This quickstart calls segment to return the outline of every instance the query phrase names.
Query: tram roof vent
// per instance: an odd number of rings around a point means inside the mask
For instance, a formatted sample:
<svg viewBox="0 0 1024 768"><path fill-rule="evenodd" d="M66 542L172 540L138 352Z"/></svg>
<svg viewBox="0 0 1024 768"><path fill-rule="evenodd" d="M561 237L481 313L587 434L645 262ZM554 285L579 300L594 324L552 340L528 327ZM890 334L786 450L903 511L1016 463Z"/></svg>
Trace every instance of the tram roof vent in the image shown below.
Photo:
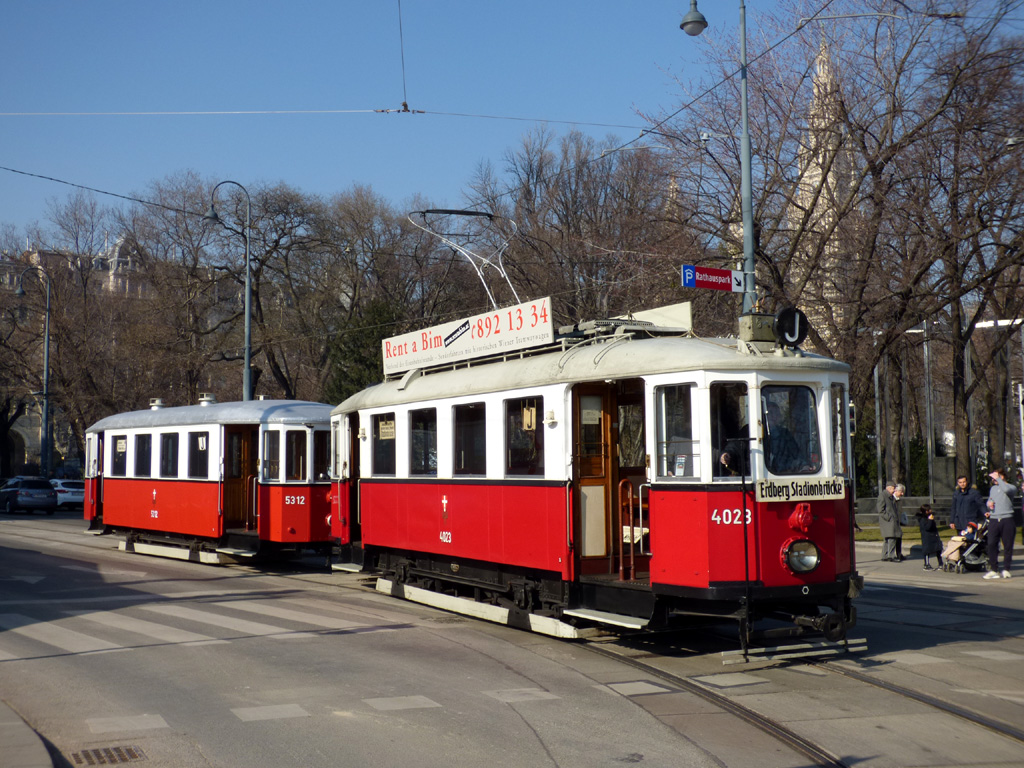
<svg viewBox="0 0 1024 768"><path fill-rule="evenodd" d="M214 404L217 402L215 394L210 393L199 393L198 403L203 406Z"/></svg>
<svg viewBox="0 0 1024 768"><path fill-rule="evenodd" d="M149 403L150 409L154 410L158 410L164 408L165 404L162 398L150 398Z"/></svg>

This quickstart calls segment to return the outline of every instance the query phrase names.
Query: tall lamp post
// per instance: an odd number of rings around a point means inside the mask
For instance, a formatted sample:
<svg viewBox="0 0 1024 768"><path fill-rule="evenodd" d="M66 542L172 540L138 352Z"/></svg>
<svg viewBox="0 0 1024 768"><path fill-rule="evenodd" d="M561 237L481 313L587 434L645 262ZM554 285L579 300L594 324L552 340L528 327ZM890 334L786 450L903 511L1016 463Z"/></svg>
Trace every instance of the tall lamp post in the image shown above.
<svg viewBox="0 0 1024 768"><path fill-rule="evenodd" d="M49 275L39 266L28 266L19 276L15 296L24 297L26 293L23 287L23 278L26 273L33 270L38 271L45 279L46 292L44 330L44 352L42 390L43 403L42 412L42 427L40 445L40 469L43 477L49 477L50 469L50 451L49 382L50 317L51 305L51 289Z"/></svg>
<svg viewBox="0 0 1024 768"><path fill-rule="evenodd" d="M755 261L753 239L751 151L748 114L747 67L745 3L739 0L740 22L741 126L741 206L742 218L745 285L742 308L744 314L752 312L756 304ZM690 36L700 35L708 25L706 18L697 10L697 0L691 0L691 9L683 18L680 28Z"/></svg>
<svg viewBox="0 0 1024 768"><path fill-rule="evenodd" d="M250 244L250 228L251 202L249 194L245 187L239 183L231 180L225 180L217 184L211 192L211 204L209 212L204 216L204 220L223 224L215 209L216 193L218 188L225 184L232 184L241 189L246 198L246 214L244 235L245 245L244 315L244 358L243 381L243 401L252 400L251 373L251 312L252 298Z"/></svg>

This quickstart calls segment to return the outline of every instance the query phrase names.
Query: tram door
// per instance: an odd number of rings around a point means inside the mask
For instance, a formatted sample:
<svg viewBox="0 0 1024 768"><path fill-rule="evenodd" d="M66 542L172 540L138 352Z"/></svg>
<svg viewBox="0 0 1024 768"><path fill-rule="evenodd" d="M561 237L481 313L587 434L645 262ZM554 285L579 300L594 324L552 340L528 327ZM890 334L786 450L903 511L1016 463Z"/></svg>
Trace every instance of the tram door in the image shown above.
<svg viewBox="0 0 1024 768"><path fill-rule="evenodd" d="M574 412L573 451L577 509L576 534L579 573L592 575L618 572L619 537L624 535L620 525L630 526L634 512L628 509L621 521L618 512L620 480L632 481L635 500L639 506L639 487L645 480L645 446L643 430L643 382L638 379L607 383L579 385L574 391Z"/></svg>
<svg viewBox="0 0 1024 768"><path fill-rule="evenodd" d="M574 392L574 467L577 492L578 526L575 538L580 559L579 570L581 574L610 572L610 565L606 560L610 556L612 483L611 442L611 387L607 385L588 384L578 386Z"/></svg>
<svg viewBox="0 0 1024 768"><path fill-rule="evenodd" d="M225 531L233 529L256 530L255 501L255 480L257 472L258 432L257 427L243 426L225 426L225 439L224 498L223 503L224 517L223 526Z"/></svg>

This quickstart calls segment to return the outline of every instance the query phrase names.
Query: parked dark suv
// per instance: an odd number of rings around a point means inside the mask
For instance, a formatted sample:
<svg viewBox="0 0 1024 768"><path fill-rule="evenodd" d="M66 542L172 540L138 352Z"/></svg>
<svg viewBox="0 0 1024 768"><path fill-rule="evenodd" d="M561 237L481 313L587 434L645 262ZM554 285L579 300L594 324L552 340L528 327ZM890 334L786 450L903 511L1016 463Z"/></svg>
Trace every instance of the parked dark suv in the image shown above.
<svg viewBox="0 0 1024 768"><path fill-rule="evenodd" d="M34 477L16 477L9 480L0 489L0 505L9 515L19 510L30 511L42 511L49 515L53 514L58 504L58 499L56 491L46 479Z"/></svg>

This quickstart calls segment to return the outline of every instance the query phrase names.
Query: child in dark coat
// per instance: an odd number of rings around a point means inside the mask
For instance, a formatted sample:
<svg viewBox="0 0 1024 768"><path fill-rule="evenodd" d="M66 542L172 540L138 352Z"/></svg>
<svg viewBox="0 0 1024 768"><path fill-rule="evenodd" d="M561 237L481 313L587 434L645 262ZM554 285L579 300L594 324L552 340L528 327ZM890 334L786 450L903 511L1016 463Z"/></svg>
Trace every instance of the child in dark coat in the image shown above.
<svg viewBox="0 0 1024 768"><path fill-rule="evenodd" d="M941 560L942 544L932 508L929 504L924 504L915 515L917 517L921 534L921 539L925 570L933 570L929 559L934 555L937 559L937 566L941 568Z"/></svg>

